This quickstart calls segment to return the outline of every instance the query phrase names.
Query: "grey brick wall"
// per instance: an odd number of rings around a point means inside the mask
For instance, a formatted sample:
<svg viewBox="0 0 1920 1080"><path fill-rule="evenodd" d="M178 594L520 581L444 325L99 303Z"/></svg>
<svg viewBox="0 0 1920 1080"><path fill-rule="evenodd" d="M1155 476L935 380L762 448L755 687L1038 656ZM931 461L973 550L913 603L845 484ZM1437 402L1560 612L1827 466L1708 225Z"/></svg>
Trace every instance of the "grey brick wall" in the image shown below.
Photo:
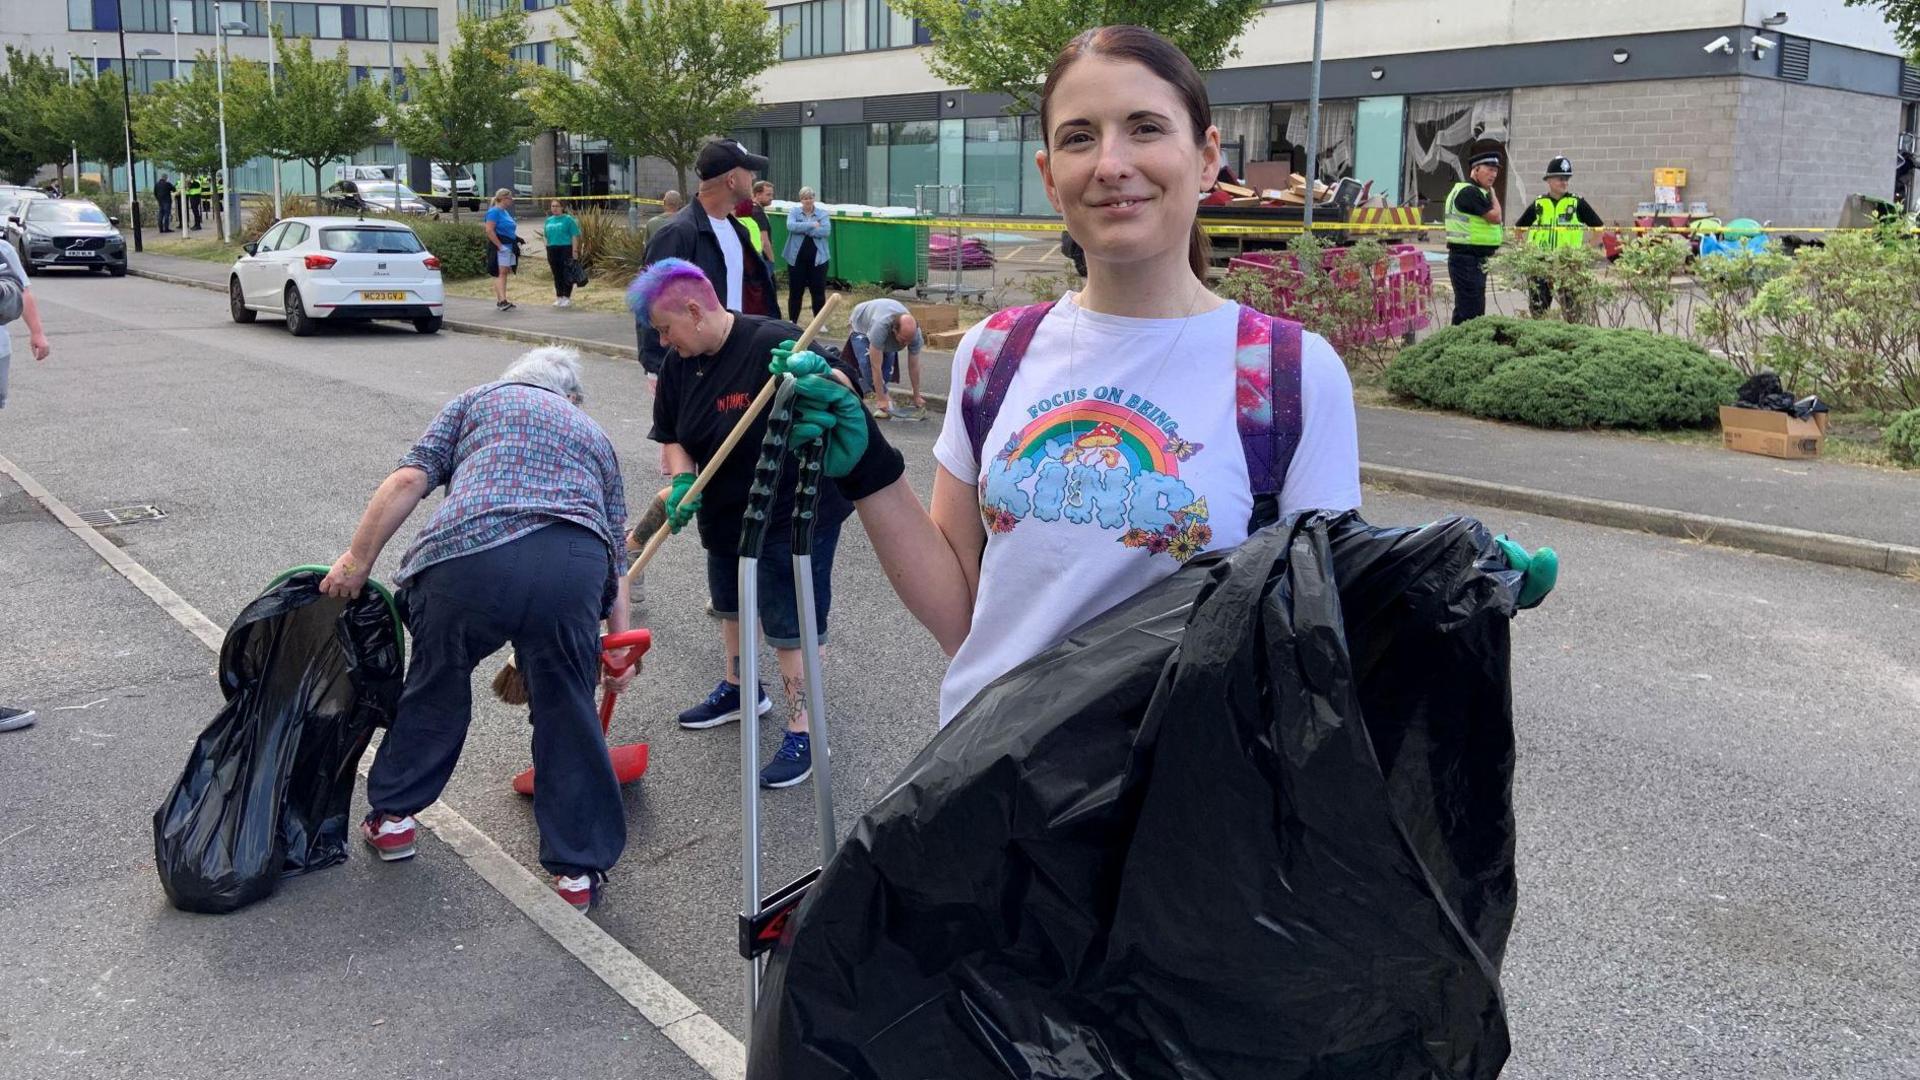
<svg viewBox="0 0 1920 1080"><path fill-rule="evenodd" d="M1734 198L1735 122L1742 96L1739 84L1758 80L1714 78L1515 89L1512 96L1510 156L1516 169L1506 196L1516 218L1522 205L1545 191L1540 176L1548 159L1560 154L1572 158L1576 172L1571 189L1586 198L1608 223L1629 224L1636 204L1653 199L1653 169L1663 167L1687 168L1690 181L1682 196L1689 201L1707 201L1716 213L1726 213Z"/></svg>
<svg viewBox="0 0 1920 1080"><path fill-rule="evenodd" d="M1836 224L1843 198L1856 192L1892 198L1901 103L1895 99L1770 80L1744 79L1737 111L1732 214L1788 226L1830 226Z"/></svg>

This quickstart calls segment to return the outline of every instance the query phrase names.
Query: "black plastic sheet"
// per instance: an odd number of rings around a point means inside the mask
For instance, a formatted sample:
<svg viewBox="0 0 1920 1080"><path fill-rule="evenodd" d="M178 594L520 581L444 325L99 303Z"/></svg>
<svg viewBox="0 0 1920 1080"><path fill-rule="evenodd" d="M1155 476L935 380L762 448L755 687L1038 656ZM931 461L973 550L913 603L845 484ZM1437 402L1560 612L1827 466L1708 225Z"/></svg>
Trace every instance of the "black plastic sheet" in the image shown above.
<svg viewBox="0 0 1920 1080"><path fill-rule="evenodd" d="M1494 1078L1510 1049L1497 971L1516 905L1508 632L1519 581L1479 523L1456 518L1415 529L1374 529L1352 516L1312 515L1263 530L1226 557L1207 557L1083 627L1064 643L989 686L900 776L838 852L772 955L753 1033L750 1078L1174 1078Z"/></svg>
<svg viewBox="0 0 1920 1080"><path fill-rule="evenodd" d="M221 652L219 677L226 703L196 741L180 779L154 816L156 865L168 900L183 911L227 913L272 894L280 878L331 866L345 859L356 767L376 727L388 726L398 704L404 669L402 634L389 598L371 586L351 603L319 594L323 572L307 568L280 579L246 607L230 627Z"/></svg>

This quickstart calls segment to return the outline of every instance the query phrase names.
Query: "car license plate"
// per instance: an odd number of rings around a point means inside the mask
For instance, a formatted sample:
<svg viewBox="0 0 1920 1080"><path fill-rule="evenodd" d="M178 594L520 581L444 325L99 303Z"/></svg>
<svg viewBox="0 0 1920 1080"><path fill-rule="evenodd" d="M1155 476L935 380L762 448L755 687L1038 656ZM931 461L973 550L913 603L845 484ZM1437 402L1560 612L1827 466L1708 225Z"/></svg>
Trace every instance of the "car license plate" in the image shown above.
<svg viewBox="0 0 1920 1080"><path fill-rule="evenodd" d="M405 292L390 291L363 291L360 295L363 302L398 302L406 300Z"/></svg>
<svg viewBox="0 0 1920 1080"><path fill-rule="evenodd" d="M85 260L95 259L100 257L98 253L90 250L79 250L75 251L64 251L60 257L68 259Z"/></svg>

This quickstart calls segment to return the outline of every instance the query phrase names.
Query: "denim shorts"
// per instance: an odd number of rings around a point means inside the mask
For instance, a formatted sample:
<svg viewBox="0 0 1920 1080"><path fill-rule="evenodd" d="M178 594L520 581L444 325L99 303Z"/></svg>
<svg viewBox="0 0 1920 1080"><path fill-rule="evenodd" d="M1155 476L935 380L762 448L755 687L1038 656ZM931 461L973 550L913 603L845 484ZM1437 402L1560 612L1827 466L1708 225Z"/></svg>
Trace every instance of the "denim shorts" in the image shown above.
<svg viewBox="0 0 1920 1080"><path fill-rule="evenodd" d="M796 649L802 646L789 534L784 529L767 537L757 567L758 606L763 638L775 648ZM820 524L815 531L811 565L818 639L824 647L828 639L828 616L831 598L831 570L842 523ZM716 617L737 622L739 608L738 585L739 559L732 551L723 552L707 551L707 574L711 606Z"/></svg>
<svg viewBox="0 0 1920 1080"><path fill-rule="evenodd" d="M876 392L872 384L872 374L869 357L872 342L864 335L852 333L848 340L849 358L857 369L861 392L870 394ZM899 380L898 364L899 351L884 351L882 377L890 383Z"/></svg>

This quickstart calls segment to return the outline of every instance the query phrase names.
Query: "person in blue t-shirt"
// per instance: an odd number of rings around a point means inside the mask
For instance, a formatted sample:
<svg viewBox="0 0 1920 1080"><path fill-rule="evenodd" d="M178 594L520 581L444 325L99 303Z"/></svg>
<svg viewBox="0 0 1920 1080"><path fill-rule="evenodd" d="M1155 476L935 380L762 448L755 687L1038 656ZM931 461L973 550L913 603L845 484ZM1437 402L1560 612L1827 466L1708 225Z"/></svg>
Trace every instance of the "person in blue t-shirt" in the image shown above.
<svg viewBox="0 0 1920 1080"><path fill-rule="evenodd" d="M484 226L489 242L492 246L491 256L494 270L496 306L499 311L512 310L515 306L508 297L507 280L516 267L518 250L517 226L511 210L515 196L510 188L500 188L494 195L493 204L484 217Z"/></svg>

